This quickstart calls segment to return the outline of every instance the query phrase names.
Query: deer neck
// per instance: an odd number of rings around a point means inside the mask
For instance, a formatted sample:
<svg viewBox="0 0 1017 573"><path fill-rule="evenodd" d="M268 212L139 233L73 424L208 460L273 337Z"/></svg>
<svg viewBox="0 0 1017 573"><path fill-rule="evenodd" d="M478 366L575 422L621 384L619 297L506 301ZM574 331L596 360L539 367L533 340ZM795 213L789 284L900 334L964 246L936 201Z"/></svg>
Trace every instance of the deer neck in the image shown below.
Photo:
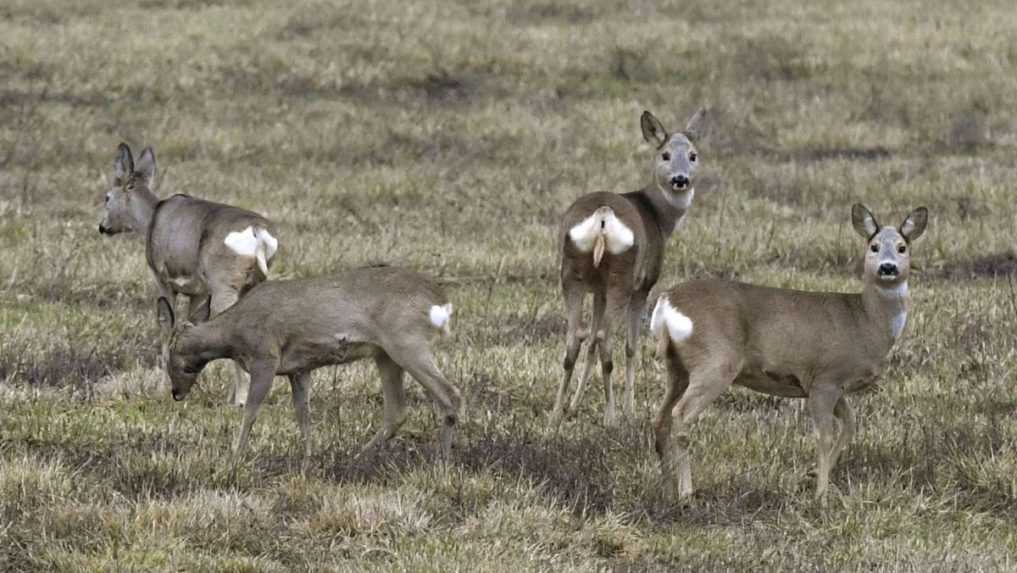
<svg viewBox="0 0 1017 573"><path fill-rule="evenodd" d="M190 327L180 338L177 351L200 368L209 362L217 359L230 357L233 353L223 330L220 325L213 324L213 320Z"/></svg>
<svg viewBox="0 0 1017 573"><path fill-rule="evenodd" d="M906 280L893 285L883 285L874 280L867 280L862 296L863 304L866 313L879 332L887 336L891 346L900 338L906 324L910 299Z"/></svg>
<svg viewBox="0 0 1017 573"><path fill-rule="evenodd" d="M131 191L132 195L132 200L130 203L130 215L133 221L134 229L143 233L147 232L151 224L155 210L159 202L159 198L146 186L137 186Z"/></svg>
<svg viewBox="0 0 1017 573"><path fill-rule="evenodd" d="M661 188L656 183L652 183L637 192L644 199L665 238L669 238L677 228L692 203L695 193L694 188L690 187L683 192L675 193Z"/></svg>

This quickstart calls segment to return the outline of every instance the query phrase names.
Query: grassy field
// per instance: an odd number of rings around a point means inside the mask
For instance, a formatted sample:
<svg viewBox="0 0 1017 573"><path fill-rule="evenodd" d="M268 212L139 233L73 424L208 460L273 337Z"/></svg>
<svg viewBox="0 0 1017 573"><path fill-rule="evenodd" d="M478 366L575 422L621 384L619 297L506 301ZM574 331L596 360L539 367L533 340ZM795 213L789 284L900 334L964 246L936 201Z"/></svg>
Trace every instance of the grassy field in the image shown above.
<svg viewBox="0 0 1017 573"><path fill-rule="evenodd" d="M297 2L193 0L5 0L0 18L0 570L460 571L883 570L1017 570L1017 357L1013 182L1017 176L1017 15L1010 0L990 0L960 9L954 1L725 0L554 2L543 0ZM646 108L674 128L702 103L712 109L695 206L670 244L661 289L691 277L724 276L777 286L850 291L860 289L857 268L864 246L850 228L850 204L862 200L888 223L920 204L931 209L929 231L915 246L908 332L892 353L879 390L852 399L861 427L834 474L829 508L813 501L814 437L799 403L733 390L721 397L698 422L693 449L697 494L686 504L670 502L653 453L649 419L664 390L652 343L644 338L637 384L638 418L612 431L601 426L602 394L594 385L576 418L549 432L545 418L560 376L565 326L558 286L554 238L558 215L581 192L636 189L648 180L651 152L640 137L638 114ZM256 209L278 222L282 249L272 272L279 277L306 276L377 261L414 267L442 278L457 308L452 337L440 345L441 366L468 399L468 418L449 461L437 460L433 414L414 384L411 415L400 435L373 460L352 459L380 422L381 396L372 365L320 369L311 397L315 446L310 471L299 473L298 434L282 380L260 413L247 462L234 476L222 466L241 413L223 405L232 376L225 363L212 368L186 403L172 403L156 365L155 290L138 237L101 238L96 229L117 143L154 144L161 170L160 194L182 192Z"/></svg>

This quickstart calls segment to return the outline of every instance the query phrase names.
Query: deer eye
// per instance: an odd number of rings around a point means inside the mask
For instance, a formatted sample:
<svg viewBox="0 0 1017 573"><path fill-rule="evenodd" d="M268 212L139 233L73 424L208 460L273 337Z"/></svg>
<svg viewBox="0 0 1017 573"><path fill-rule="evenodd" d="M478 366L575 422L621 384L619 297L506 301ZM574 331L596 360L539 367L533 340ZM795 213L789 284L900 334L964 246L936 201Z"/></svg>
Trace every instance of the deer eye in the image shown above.
<svg viewBox="0 0 1017 573"><path fill-rule="evenodd" d="M108 204L110 200L110 193L107 193L104 198L104 203Z"/></svg>
<svg viewBox="0 0 1017 573"><path fill-rule="evenodd" d="M671 157L670 153L666 152L664 152L661 157L663 161L669 161Z"/></svg>
<svg viewBox="0 0 1017 573"><path fill-rule="evenodd" d="M906 251L907 250L905 245L899 245L897 249L898 253L904 254Z"/></svg>
<svg viewBox="0 0 1017 573"><path fill-rule="evenodd" d="M689 155L689 161L695 163L697 160L698 156L696 152L691 152Z"/></svg>
<svg viewBox="0 0 1017 573"><path fill-rule="evenodd" d="M873 243L870 247L871 252L876 253L879 251L878 245L874 244Z"/></svg>

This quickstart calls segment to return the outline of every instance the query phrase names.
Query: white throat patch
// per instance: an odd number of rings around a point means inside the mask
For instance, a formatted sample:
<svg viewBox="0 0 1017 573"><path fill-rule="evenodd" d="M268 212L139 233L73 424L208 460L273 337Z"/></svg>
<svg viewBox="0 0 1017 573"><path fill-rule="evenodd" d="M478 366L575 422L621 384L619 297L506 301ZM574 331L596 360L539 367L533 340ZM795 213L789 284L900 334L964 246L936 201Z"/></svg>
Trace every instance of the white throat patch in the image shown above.
<svg viewBox="0 0 1017 573"><path fill-rule="evenodd" d="M693 323L691 319L672 306L669 300L666 296L661 296L658 300L653 312L651 319L651 330L658 338L663 329L666 325L670 339L676 343L679 343L689 338L693 332Z"/></svg>
<svg viewBox="0 0 1017 573"><path fill-rule="evenodd" d="M616 255L626 251L634 245L634 233L615 214L613 210L608 207L602 207L578 224L572 227L568 233L570 239L582 253L589 252L593 250L597 237L603 235L606 240L606 248L608 252Z"/></svg>
<svg viewBox="0 0 1017 573"><path fill-rule="evenodd" d="M900 310L891 319L890 327L892 336L895 340L899 338L906 324L907 318L907 312L904 300L908 293L908 286L906 281L892 288L879 289L880 295L889 300L894 300L899 301L901 305Z"/></svg>

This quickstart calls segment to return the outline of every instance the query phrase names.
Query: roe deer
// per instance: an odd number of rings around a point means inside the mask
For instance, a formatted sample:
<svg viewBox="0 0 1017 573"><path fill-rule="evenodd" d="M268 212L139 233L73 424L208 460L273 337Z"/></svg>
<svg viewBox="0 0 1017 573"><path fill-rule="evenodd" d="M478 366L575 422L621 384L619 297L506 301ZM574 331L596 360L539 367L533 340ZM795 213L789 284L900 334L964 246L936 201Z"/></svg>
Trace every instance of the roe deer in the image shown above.
<svg viewBox="0 0 1017 573"><path fill-rule="evenodd" d="M447 454L461 410L460 392L440 373L432 353L431 341L436 334L448 334L452 308L442 289L421 273L390 267L368 267L319 278L265 282L254 288L229 309L204 323L195 325L185 322L176 326L172 308L164 298L159 299L159 320L165 327L174 329L166 359L174 401L185 398L202 369L212 360L228 357L241 363L252 377L242 425L233 445L234 463L241 457L258 411L276 375L286 375L291 383L293 404L302 436L305 465L310 452L308 389L311 371L324 366L347 363L369 357L373 358L381 375L384 400L384 420L381 428L365 448L365 452L385 442L394 435L405 419L404 371L410 372L445 414L440 435L441 450Z"/></svg>
<svg viewBox="0 0 1017 573"><path fill-rule="evenodd" d="M802 291L765 287L724 280L702 280L689 282L660 295L651 318L651 329L658 341L658 354L667 365L666 395L656 419L656 447L666 479L677 473L678 496L685 497L693 493L688 449L690 426L703 409L733 383L773 396L805 399L818 436L817 497L825 498L831 469L855 432L855 421L845 397L876 382L885 358L904 330L909 305L908 282L911 243L924 232L929 216L923 206L910 213L898 228L880 226L868 208L856 203L852 211L853 228L866 239L862 293L855 294ZM676 426L676 438L672 439L672 425Z"/></svg>
<svg viewBox="0 0 1017 573"><path fill-rule="evenodd" d="M180 194L161 200L153 193L152 186L156 176L156 161L152 147L145 147L136 164L128 144L120 143L115 161L111 188L105 196L105 215L99 226L99 233L110 235L126 232L143 233L146 239L146 259L158 285L160 298L165 298L174 308L177 293L185 295L189 300L188 313L199 319L199 308L214 317L235 303L242 294L265 279L278 246L272 223L257 213ZM238 365L236 369L236 386L230 401L242 406L247 396L247 380ZM170 332L162 330L163 351Z"/></svg>
<svg viewBox="0 0 1017 573"><path fill-rule="evenodd" d="M695 144L706 112L702 108L689 119L683 132L669 135L661 122L648 111L642 112L641 123L643 136L655 149L650 182L640 190L622 194L595 192L580 197L565 211L559 231L560 277L567 315L567 333L563 364L564 371L550 419L556 425L567 412L565 399L582 342L591 335L584 367L569 409L575 410L580 402L598 347L606 396L605 423L611 426L616 420L611 374L613 368L611 329L615 317L623 317L626 331L626 390L624 407L628 416L634 414L635 367L641 319L648 295L660 276L666 242L690 208L695 193L693 184L699 160ZM587 332L582 326L583 301L588 291L593 293L592 328Z"/></svg>

